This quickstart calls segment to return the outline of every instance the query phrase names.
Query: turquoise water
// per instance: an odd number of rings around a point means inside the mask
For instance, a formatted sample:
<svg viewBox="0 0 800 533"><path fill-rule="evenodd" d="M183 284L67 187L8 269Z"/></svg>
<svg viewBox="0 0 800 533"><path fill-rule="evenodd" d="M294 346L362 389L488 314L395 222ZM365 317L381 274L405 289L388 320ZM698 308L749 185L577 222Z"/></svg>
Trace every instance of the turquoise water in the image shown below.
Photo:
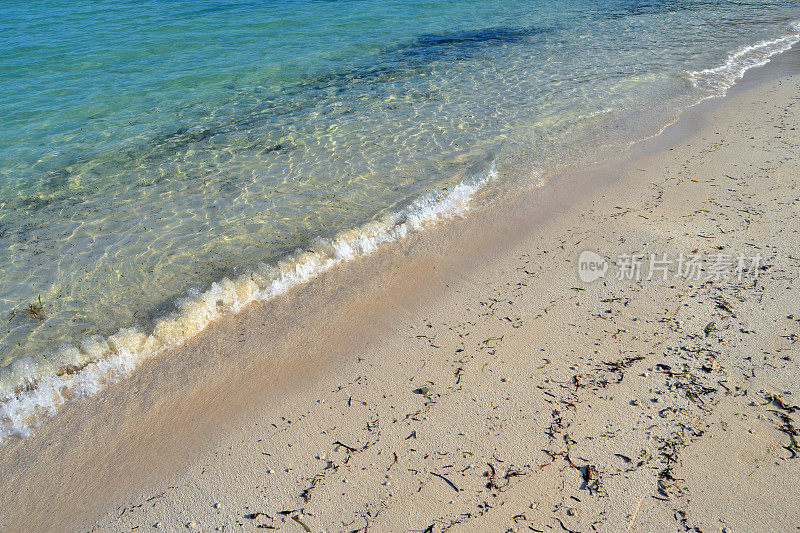
<svg viewBox="0 0 800 533"><path fill-rule="evenodd" d="M189 338L216 317L236 311L251 301L270 298L334 265L464 210L479 189L536 186L532 175L555 165L601 154L589 147L617 147L657 131L673 113L706 97L723 93L742 72L798 41L798 2L628 1L288 1L279 2L141 1L0 2L0 295L0 437L23 432L34 410L51 410L66 398L65 387L93 393L108 373L128 373L139 359ZM24 310L41 299L41 320Z"/></svg>

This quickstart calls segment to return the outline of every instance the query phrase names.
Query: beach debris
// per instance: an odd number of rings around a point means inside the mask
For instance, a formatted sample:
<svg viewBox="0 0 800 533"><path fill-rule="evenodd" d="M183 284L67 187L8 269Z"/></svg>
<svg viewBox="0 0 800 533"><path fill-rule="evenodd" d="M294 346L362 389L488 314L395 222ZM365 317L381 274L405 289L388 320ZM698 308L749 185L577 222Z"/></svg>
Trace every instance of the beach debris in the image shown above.
<svg viewBox="0 0 800 533"><path fill-rule="evenodd" d="M290 518L300 525L306 532L311 533L311 529L297 516L299 515L294 515Z"/></svg>
<svg viewBox="0 0 800 533"><path fill-rule="evenodd" d="M44 320L43 309L43 305L41 299L41 294L38 297L38 305L33 303L29 303L28 306L23 310L27 311L30 317L37 320L42 321Z"/></svg>
<svg viewBox="0 0 800 533"><path fill-rule="evenodd" d="M338 451L339 446L340 447L345 448L345 449L348 453L352 453L358 451L357 449L347 445L338 440L333 443L334 447L335 445L334 451Z"/></svg>
<svg viewBox="0 0 800 533"><path fill-rule="evenodd" d="M728 302L722 298L718 298L716 299L717 307L733 315L734 311L732 307L729 302Z"/></svg>
<svg viewBox="0 0 800 533"><path fill-rule="evenodd" d="M711 333L717 329L715 322L711 321L705 326L704 331L705 337L708 337Z"/></svg>
<svg viewBox="0 0 800 533"><path fill-rule="evenodd" d="M511 482L511 478L526 475L526 472L512 467L508 467L506 472L502 478L505 482L502 486L498 483L499 479L496 469L492 463L487 463L489 469L483 475L489 479L485 487L489 489L501 491L508 487ZM501 461L495 457L496 460Z"/></svg>
<svg viewBox="0 0 800 533"><path fill-rule="evenodd" d="M441 348L441 346L435 344L434 341L436 337L435 335L432 337L425 335L416 335L415 338L419 339L423 339L427 341L430 347L435 348Z"/></svg>
<svg viewBox="0 0 800 533"><path fill-rule="evenodd" d="M253 520L258 518L262 516L268 518L268 519L272 519L273 517L263 512L254 512L252 513L247 514L244 516L246 519L250 519Z"/></svg>
<svg viewBox="0 0 800 533"><path fill-rule="evenodd" d="M791 459L797 457L797 452L800 452L800 446L797 441L793 433L789 433L789 437L791 442L789 446L784 446L784 448L792 453Z"/></svg>
<svg viewBox="0 0 800 533"><path fill-rule="evenodd" d="M553 518L559 523L563 530L567 532L568 533L579 533L581 532L567 528L561 520L560 518L556 517Z"/></svg>
<svg viewBox="0 0 800 533"><path fill-rule="evenodd" d="M485 339L481 344L491 349L497 348L498 345L503 341L504 335L497 337L493 337Z"/></svg>
<svg viewBox="0 0 800 533"><path fill-rule="evenodd" d="M770 394L767 397L767 401L766 405L773 403L780 407L780 408L785 410L791 413L796 411L800 409L800 407L796 406L790 406L785 403L782 399L780 395Z"/></svg>
<svg viewBox="0 0 800 533"><path fill-rule="evenodd" d="M308 503L310 500L312 490L315 488L318 482L321 478L319 476L315 476L312 480L310 486L306 488L302 491L300 495L303 499L305 503Z"/></svg>
<svg viewBox="0 0 800 533"><path fill-rule="evenodd" d="M602 365L606 370L617 374L617 379L616 383L620 383L623 381L625 373L624 371L638 361L644 360L645 356L633 356L631 357L623 358L619 360L610 362L602 362Z"/></svg>
<svg viewBox="0 0 800 533"><path fill-rule="evenodd" d="M588 464L580 468L585 486L586 489L588 489L590 494L597 493L600 491L602 483L597 469L594 465Z"/></svg>
<svg viewBox="0 0 800 533"><path fill-rule="evenodd" d="M496 482L496 471L494 467L491 463L488 463L489 469L484 475L490 480L488 482L485 486L489 489L500 489Z"/></svg>
<svg viewBox="0 0 800 533"><path fill-rule="evenodd" d="M632 364L638 361L646 359L644 356L634 356L632 357L624 358L617 361L611 362L604 362L602 363L609 371L616 372L629 368Z"/></svg>
<svg viewBox="0 0 800 533"><path fill-rule="evenodd" d="M790 440L789 446L781 446L792 454L790 458L795 459L800 451L800 445L796 437L800 436L800 429L794 426L794 420L788 414L797 411L800 407L788 405L781 399L779 395L769 394L765 405L775 404L783 410L767 409L778 417L777 429L786 434Z"/></svg>
<svg viewBox="0 0 800 533"><path fill-rule="evenodd" d="M594 465L588 464L581 466L575 463L570 457L568 451L554 452L547 450L541 450L551 456L552 462L540 466L543 467L548 465L555 461L556 457L562 456L568 464L579 472L584 483L581 488L588 489L590 494L599 493L602 485L599 472ZM570 444L575 442L566 434L564 439L568 449ZM512 475L523 475L522 472L516 471Z"/></svg>
<svg viewBox="0 0 800 533"><path fill-rule="evenodd" d="M710 373L718 369L718 364L716 359L712 355L706 362L701 365L701 370L707 373Z"/></svg>
<svg viewBox="0 0 800 533"><path fill-rule="evenodd" d="M451 481L446 477L443 475L439 474L435 472L431 472L431 474L443 480L452 488L457 492L460 492L460 489Z"/></svg>

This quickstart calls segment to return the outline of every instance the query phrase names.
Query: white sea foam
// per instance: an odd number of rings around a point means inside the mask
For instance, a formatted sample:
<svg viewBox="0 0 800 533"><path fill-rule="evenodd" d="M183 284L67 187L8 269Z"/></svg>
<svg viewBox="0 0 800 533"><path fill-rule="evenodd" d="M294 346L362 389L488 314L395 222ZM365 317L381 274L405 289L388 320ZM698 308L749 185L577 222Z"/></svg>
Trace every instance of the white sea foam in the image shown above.
<svg viewBox="0 0 800 533"><path fill-rule="evenodd" d="M407 207L382 219L342 233L331 239L316 239L308 250L299 250L274 265L263 264L233 279L224 278L203 292L195 291L179 301L175 312L157 321L151 332L136 328L125 328L106 338L98 335L84 340L79 347L66 345L54 352L20 359L0 369L0 442L11 436L28 436L33 428L46 416L53 415L67 400L94 395L107 385L130 375L142 361L189 339L220 317L236 313L252 302L270 300L342 263L374 252L381 244L396 241L412 233L421 231L436 221L455 217L466 212L475 193L488 182L498 176L493 162L487 171L471 180L423 195Z"/></svg>
<svg viewBox="0 0 800 533"><path fill-rule="evenodd" d="M596 117L597 116L604 115L613 112L613 108L609 107L584 114L579 114L577 119L583 120Z"/></svg>
<svg viewBox="0 0 800 533"><path fill-rule="evenodd" d="M751 68L762 66L768 63L774 55L785 52L800 41L800 21L792 24L791 29L792 33L776 39L763 41L753 45L741 48L729 56L723 65L698 71L688 72L688 76L695 87L708 89L712 96L720 96L725 94L729 88Z"/></svg>

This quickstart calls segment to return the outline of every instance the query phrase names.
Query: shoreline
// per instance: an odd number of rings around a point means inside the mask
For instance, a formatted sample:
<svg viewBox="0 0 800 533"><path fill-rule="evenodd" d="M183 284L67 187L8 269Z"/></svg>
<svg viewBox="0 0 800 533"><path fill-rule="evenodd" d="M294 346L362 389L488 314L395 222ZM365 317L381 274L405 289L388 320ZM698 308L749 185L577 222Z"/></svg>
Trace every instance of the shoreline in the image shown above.
<svg viewBox="0 0 800 533"><path fill-rule="evenodd" d="M617 139L608 143L593 143L577 163L554 162L544 170L531 170L531 161L520 166L519 156L507 162L506 176L500 181L494 160L474 164L470 176L449 187L431 190L417 197L398 210L389 212L379 218L328 237L319 237L274 263L260 262L240 273L235 267L227 276L177 297L172 312L153 314L152 324L146 327L136 325L83 338L80 342L63 344L57 349L28 356L0 368L0 387L6 395L0 405L0 445L9 438L26 437L66 402L93 396L103 388L128 378L145 360L177 348L201 332L215 321L229 319L251 304L264 304L346 262L371 255L384 246L404 239L411 233L429 231L434 224L463 216L483 196L483 208L492 209L486 204L522 191L529 195L545 184L541 173L556 179L618 164L652 139L659 138L694 107L724 95L747 72L770 63L772 58L784 52L800 39L800 34L791 33L775 39L763 41L732 52L724 64L700 71L686 72L694 87L704 83L715 88L717 96L708 96L686 107L668 113L664 110L643 127L635 113L604 125L605 131L631 128L644 137L626 143Z"/></svg>
<svg viewBox="0 0 800 533"><path fill-rule="evenodd" d="M499 206L477 209L467 219L448 222L364 260L343 265L280 299L252 306L235 316L216 322L186 344L146 363L130 378L85 401L70 402L33 437L4 446L0 467L7 477L3 509L14 509L14 515L0 516L0 525L11 530L55 527L128 529L131 525L175 527L193 523L218 526L213 519L255 525L245 514L267 512L281 528L300 527L279 510L306 508L297 518L316 527L344 528L344 514L370 501L370 492L382 491L380 501L396 502L368 509L378 531L403 518L403 527L426 528L432 512L447 501L467 497L460 481L467 471L486 467L477 459L459 458L472 468L454 475L427 460L436 452L465 451L456 429L466 430L435 406L451 402L451 412L472 414L471 426L492 412L473 412L454 399L463 378L473 399L500 398L512 386L515 398L531 394L519 371L543 380L569 376L569 366L584 365L575 354L554 356L531 354L533 342L562 353L571 345L553 329L536 330L550 299L580 308L574 270L549 271L545 252L565 266L575 262L579 244L591 241L607 246L605 233L622 231L611 222L635 211L614 211L625 200L646 216L657 195L649 187L672 151L700 155L680 143L697 140L714 129L715 114L729 114L734 102L755 100L754 88L798 81L783 75L797 65L797 48L748 74L723 100L699 104L660 136L634 148L630 159L600 169L575 171ZM428 459L406 450L398 456L404 471L429 469L459 486L456 491L434 475L420 485L411 510L401 501L417 487L407 479L397 480L404 497L390 496L386 478L396 449L408 448L407 434L391 427L417 423L426 428ZM519 472L522 479L535 478L531 457L546 460L535 444L494 442L495 436L474 434L467 441L497 469L500 460L515 465L502 473ZM326 483L326 460L334 461L337 476L351 456L368 474L350 473L345 498L326 493L316 511L300 494L312 478L318 494ZM624 227L646 244L647 239L698 245L704 240L636 224ZM516 410L539 413L524 423L534 426L552 420L542 397L512 401ZM569 314L566 306L549 326L574 323L577 330L592 330L590 317ZM492 504L460 527L482 523L492 530L501 524ZM491 489L512 505L515 473ZM532 263L521 254L539 248L535 276L513 277ZM607 403L609 413L624 413L618 401L594 398L593 405ZM52 482L53 466L71 464L56 487ZM160 507L132 507L174 485L158 498ZM450 364L472 354L455 379ZM627 351L631 349L606 336L603 347ZM512 281L537 287L518 297ZM591 232L575 224L586 217L596 217ZM588 512L569 514L564 506L560 520L586 518ZM664 286L651 295L656 301L673 297ZM522 313L505 301L528 298ZM471 377L464 367L484 356ZM219 457L229 447L237 446L236 458ZM376 429L386 432L380 445L372 444ZM468 480L475 496L481 472ZM470 342L482 333L499 342ZM575 414L574 427L591 427ZM452 347L446 362L435 356ZM609 292L592 285L593 297ZM426 387L434 392L419 395L411 391ZM485 509L473 501L462 509ZM640 325L625 321L624 329L634 330ZM483 376L483 364L489 365L491 379ZM642 325L640 336L656 335ZM633 298L625 286L612 288ZM390 427L372 425L376 416ZM595 178L590 188L585 187L587 174ZM528 512L532 516L543 510L542 504ZM257 452L255 443L272 442ZM570 478L569 464L559 475ZM498 448L507 455L492 460ZM206 467L217 477L205 477ZM294 317L297 308L308 312Z"/></svg>
<svg viewBox="0 0 800 533"><path fill-rule="evenodd" d="M328 235L319 235L294 251L268 261L251 263L243 272L238 266L230 267L223 276L162 300L159 306L143 313L151 319L136 323L124 322L79 339L72 339L56 348L14 359L0 368L0 445L8 438L28 436L36 426L70 400L93 395L107 386L127 378L144 360L177 347L203 330L213 321L232 317L249 304L270 301L342 263L374 253L379 247L404 239L409 232L428 231L433 224L463 215L478 196L488 201L537 188L543 183L540 172L556 178L579 169L613 165L629 149L659 136L689 109L707 100L722 96L749 70L769 63L773 57L784 52L800 39L798 23L793 23L789 34L743 47L729 54L725 63L699 71L685 72L694 89L705 85L715 93L693 103L676 101L646 118L632 111L602 124L585 125L589 141L580 149L566 142L562 156L517 153L503 161L503 179L499 180L493 158L477 162L462 180L441 189L434 188L368 222ZM613 140L603 138L608 132L631 131ZM614 111L607 108L585 116L589 118ZM568 163L575 156L580 161Z"/></svg>

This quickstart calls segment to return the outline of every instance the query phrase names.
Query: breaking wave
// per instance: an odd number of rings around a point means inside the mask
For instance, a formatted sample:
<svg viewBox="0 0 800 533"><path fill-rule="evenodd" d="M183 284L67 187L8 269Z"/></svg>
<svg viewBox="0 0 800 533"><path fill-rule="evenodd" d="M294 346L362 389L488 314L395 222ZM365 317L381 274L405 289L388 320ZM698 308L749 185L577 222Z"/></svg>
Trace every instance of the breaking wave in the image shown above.
<svg viewBox="0 0 800 533"><path fill-rule="evenodd" d="M758 42L759 43L741 48L729 56L725 63L716 67L697 71L688 72L689 78L695 88L705 88L711 91L711 96L720 96L725 94L729 88L749 70L767 64L773 56L787 51L800 41L800 21L792 24L792 33L776 39Z"/></svg>
<svg viewBox="0 0 800 533"><path fill-rule="evenodd" d="M125 328L107 337L96 335L86 339L79 346L65 345L56 351L20 359L0 369L0 442L11 436L26 437L44 417L53 415L67 400L94 395L108 385L129 376L142 361L165 350L179 345L199 333L215 320L227 315L235 314L253 302L271 300L333 268L337 265L374 252L383 244L400 240L410 234L422 231L437 221L458 216L466 212L475 193L498 175L493 161L488 170L468 181L423 195L405 208L380 219L341 233L331 239L316 239L307 250L299 250L273 265L261 264L232 279L226 278L212 284L208 290L191 292L178 302L174 312L156 321L151 331L136 327Z"/></svg>

